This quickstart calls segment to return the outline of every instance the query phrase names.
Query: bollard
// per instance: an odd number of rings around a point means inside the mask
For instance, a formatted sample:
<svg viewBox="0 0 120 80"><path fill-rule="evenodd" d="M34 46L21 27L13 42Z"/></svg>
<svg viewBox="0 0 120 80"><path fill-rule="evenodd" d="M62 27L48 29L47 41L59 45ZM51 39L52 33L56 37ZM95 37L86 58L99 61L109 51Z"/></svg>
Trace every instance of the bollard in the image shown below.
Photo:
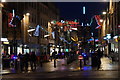
<svg viewBox="0 0 120 80"><path fill-rule="evenodd" d="M15 63L14 67L15 65L15 70L19 69L18 68L18 66L17 59L14 59L14 65Z"/></svg>
<svg viewBox="0 0 120 80"><path fill-rule="evenodd" d="M82 68L82 64L83 56L81 55L79 55L78 58L80 61L80 70Z"/></svg>
<svg viewBox="0 0 120 80"><path fill-rule="evenodd" d="M82 67L82 59L80 59L80 70Z"/></svg>
<svg viewBox="0 0 120 80"><path fill-rule="evenodd" d="M54 59L54 68L56 68L56 59Z"/></svg>

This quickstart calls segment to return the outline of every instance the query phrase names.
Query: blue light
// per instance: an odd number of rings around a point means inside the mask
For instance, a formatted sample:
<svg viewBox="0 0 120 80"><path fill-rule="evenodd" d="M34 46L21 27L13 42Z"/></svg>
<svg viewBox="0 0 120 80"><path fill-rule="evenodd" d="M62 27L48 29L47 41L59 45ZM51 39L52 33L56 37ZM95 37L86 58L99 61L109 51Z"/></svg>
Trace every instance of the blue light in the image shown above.
<svg viewBox="0 0 120 80"><path fill-rule="evenodd" d="M18 18L20 21L20 17L18 16L15 17Z"/></svg>
<svg viewBox="0 0 120 80"><path fill-rule="evenodd" d="M66 49L66 53L67 52L70 50Z"/></svg>
<svg viewBox="0 0 120 80"><path fill-rule="evenodd" d="M83 56L85 53L82 53Z"/></svg>
<svg viewBox="0 0 120 80"><path fill-rule="evenodd" d="M64 55L64 53L61 54Z"/></svg>
<svg viewBox="0 0 120 80"><path fill-rule="evenodd" d="M15 57L14 55L13 59L17 59L16 55Z"/></svg>
<svg viewBox="0 0 120 80"><path fill-rule="evenodd" d="M60 53L57 54L60 55Z"/></svg>

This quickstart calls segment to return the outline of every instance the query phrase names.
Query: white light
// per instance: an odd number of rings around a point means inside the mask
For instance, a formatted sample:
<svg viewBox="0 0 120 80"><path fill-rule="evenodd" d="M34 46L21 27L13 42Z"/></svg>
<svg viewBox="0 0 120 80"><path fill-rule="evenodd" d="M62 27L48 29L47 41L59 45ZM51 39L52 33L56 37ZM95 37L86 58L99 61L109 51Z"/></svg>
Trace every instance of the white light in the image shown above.
<svg viewBox="0 0 120 80"><path fill-rule="evenodd" d="M1 2L6 2L6 0L1 0Z"/></svg>
<svg viewBox="0 0 120 80"><path fill-rule="evenodd" d="M112 37L115 39L119 37L117 36Z"/></svg>
<svg viewBox="0 0 120 80"><path fill-rule="evenodd" d="M55 24L54 19L52 22L51 20L51 24Z"/></svg>
<svg viewBox="0 0 120 80"><path fill-rule="evenodd" d="M93 33L90 34L93 36Z"/></svg>
<svg viewBox="0 0 120 80"><path fill-rule="evenodd" d="M22 47L22 44L19 46Z"/></svg>
<svg viewBox="0 0 120 80"><path fill-rule="evenodd" d="M118 28L120 28L120 25L118 25Z"/></svg>
<svg viewBox="0 0 120 80"><path fill-rule="evenodd" d="M13 18L15 15L15 11L13 9Z"/></svg>
<svg viewBox="0 0 120 80"><path fill-rule="evenodd" d="M23 45L26 47L27 47L27 45Z"/></svg>
<svg viewBox="0 0 120 80"><path fill-rule="evenodd" d="M111 34L107 34L107 39L111 39Z"/></svg>
<svg viewBox="0 0 120 80"><path fill-rule="evenodd" d="M88 24L87 22L87 26L91 26Z"/></svg>
<svg viewBox="0 0 120 80"><path fill-rule="evenodd" d="M26 31L31 32L35 30L36 29L30 29Z"/></svg>
<svg viewBox="0 0 120 80"><path fill-rule="evenodd" d="M103 19L100 19L100 22L103 22Z"/></svg>
<svg viewBox="0 0 120 80"><path fill-rule="evenodd" d="M61 23L65 23L65 21L61 20Z"/></svg>
<svg viewBox="0 0 120 80"><path fill-rule="evenodd" d="M71 29L70 32L72 31Z"/></svg>
<svg viewBox="0 0 120 80"><path fill-rule="evenodd" d="M63 29L63 27L60 28Z"/></svg>
<svg viewBox="0 0 120 80"><path fill-rule="evenodd" d="M104 37L105 40L108 38Z"/></svg>
<svg viewBox="0 0 120 80"><path fill-rule="evenodd" d="M54 47L55 47L55 45L51 45Z"/></svg>
<svg viewBox="0 0 120 80"><path fill-rule="evenodd" d="M101 13L104 14L106 14L106 12Z"/></svg>
<svg viewBox="0 0 120 80"><path fill-rule="evenodd" d="M81 26L84 26L83 22Z"/></svg>
<svg viewBox="0 0 120 80"><path fill-rule="evenodd" d="M73 30L77 30L77 28L70 28Z"/></svg>
<svg viewBox="0 0 120 80"><path fill-rule="evenodd" d="M32 36L30 33L29 36Z"/></svg>
<svg viewBox="0 0 120 80"><path fill-rule="evenodd" d="M83 14L85 14L85 5L83 8Z"/></svg>
<svg viewBox="0 0 120 80"><path fill-rule="evenodd" d="M31 15L29 14L31 13L26 13L27 16Z"/></svg>
<svg viewBox="0 0 120 80"><path fill-rule="evenodd" d="M8 42L8 39L6 38L1 38L1 41L5 41Z"/></svg>
<svg viewBox="0 0 120 80"><path fill-rule="evenodd" d="M48 37L50 35L44 35L44 37Z"/></svg>

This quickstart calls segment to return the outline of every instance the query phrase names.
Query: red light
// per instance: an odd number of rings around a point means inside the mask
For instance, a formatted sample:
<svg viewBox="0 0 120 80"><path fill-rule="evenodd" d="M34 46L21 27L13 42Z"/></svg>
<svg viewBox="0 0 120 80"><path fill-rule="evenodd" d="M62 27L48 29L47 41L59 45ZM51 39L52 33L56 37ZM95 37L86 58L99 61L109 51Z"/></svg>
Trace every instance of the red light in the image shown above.
<svg viewBox="0 0 120 80"><path fill-rule="evenodd" d="M84 56L80 55L78 57L79 61L81 59L83 59L83 57Z"/></svg>

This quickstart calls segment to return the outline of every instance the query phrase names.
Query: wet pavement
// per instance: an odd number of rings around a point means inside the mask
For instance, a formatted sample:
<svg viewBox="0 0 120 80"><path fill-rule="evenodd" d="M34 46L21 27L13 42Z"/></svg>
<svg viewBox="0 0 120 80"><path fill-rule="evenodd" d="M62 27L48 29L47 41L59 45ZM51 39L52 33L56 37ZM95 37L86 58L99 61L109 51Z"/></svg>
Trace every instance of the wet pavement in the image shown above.
<svg viewBox="0 0 120 80"><path fill-rule="evenodd" d="M107 57L103 57L101 60L101 66L100 70L118 70L118 67L119 63L117 62L112 62L112 60Z"/></svg>
<svg viewBox="0 0 120 80"><path fill-rule="evenodd" d="M118 66L116 62L112 62L109 58L105 57L104 57L100 60L102 61L100 70L91 69L93 68L89 65L83 66L81 69L79 66L79 61L77 60L68 65L67 66L67 62L66 59L57 59L56 62L56 67L54 67L54 60L51 61L46 63L43 63L42 67L38 66L36 70L35 72L34 70L34 72L30 70L30 66L29 69L29 71L27 72L17 73L13 72L16 74L3 75L2 77L2 80L22 80L20 79L25 80L34 80L54 78L75 78L73 79L82 78L89 78L87 79L96 78L100 79L102 78L106 80L109 79L107 80L111 79L112 80L114 78L115 80L119 80L117 79L120 78L119 71L116 70L118 70ZM82 68L82 72L81 70Z"/></svg>
<svg viewBox="0 0 120 80"><path fill-rule="evenodd" d="M56 72L50 73L46 72L42 73L40 72L28 73L30 74L26 73L19 73L17 74L3 75L2 79L3 77L3 80L9 79L13 80L17 79L15 80L22 80L20 79L24 80L22 79L29 80L36 80L50 78L89 78L87 79L94 78L100 78L100 79L104 78L106 80L106 78L110 78L108 79L115 78L120 78L119 74L118 76L118 71L80 71L70 72L72 71L68 72L69 71L65 72L67 71L63 72Z"/></svg>
<svg viewBox="0 0 120 80"><path fill-rule="evenodd" d="M54 66L54 61L46 63L47 64L44 64L42 68L40 66L37 71L38 72L45 71L49 72L54 71L76 71L83 70L84 71L97 70L97 69L91 67L91 64L90 66L88 62L88 65L84 65L86 66L82 65L81 69L80 67L80 63L79 60L77 60L73 62L72 63L67 65L66 59L58 59L56 62L56 69ZM105 57L101 58L101 66L99 70L118 70L118 62L112 62L108 57Z"/></svg>
<svg viewBox="0 0 120 80"><path fill-rule="evenodd" d="M67 65L67 59L57 59L56 62L56 67L54 67L54 60L44 63L43 62L42 68L40 65L38 66L36 71L34 72L55 72L70 71L82 71L80 70L85 71L92 71L90 70L94 71L92 70L98 70L96 68L92 68L90 64L89 66L89 61L87 65L82 67L81 69L80 67L79 60L77 60L73 62L72 63ZM116 70L117 72L118 68L118 62L112 62L109 58L105 57L104 56L101 60L102 64L101 62L101 66L99 70L103 70L101 71L106 70L110 70L111 71ZM3 74L11 73L15 73L17 72L13 69L9 69L11 70L3 70ZM32 72L30 67L30 65L27 73L31 73ZM18 69L17 73L21 72ZM24 72L22 72L22 73L26 73Z"/></svg>

